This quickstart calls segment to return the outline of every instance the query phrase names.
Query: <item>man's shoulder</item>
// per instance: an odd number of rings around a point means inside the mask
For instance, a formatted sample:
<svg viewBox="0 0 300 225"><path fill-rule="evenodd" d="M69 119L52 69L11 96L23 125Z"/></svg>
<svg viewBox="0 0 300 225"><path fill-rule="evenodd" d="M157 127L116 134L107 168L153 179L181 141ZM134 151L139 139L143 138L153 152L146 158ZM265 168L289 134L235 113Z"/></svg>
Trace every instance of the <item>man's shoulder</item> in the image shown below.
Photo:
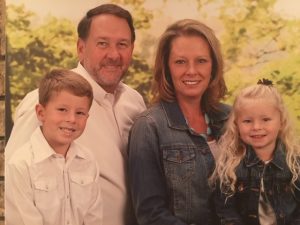
<svg viewBox="0 0 300 225"><path fill-rule="evenodd" d="M30 141L27 141L27 142L17 149L16 150L9 160L7 162L5 161L7 165L12 165L16 167L22 167L28 165L32 160L32 152L31 145Z"/></svg>
<svg viewBox="0 0 300 225"><path fill-rule="evenodd" d="M26 94L24 98L22 99L17 108L17 110L22 109L22 108L27 109L31 106L35 107L35 106L38 102L38 89L36 89Z"/></svg>
<svg viewBox="0 0 300 225"><path fill-rule="evenodd" d="M120 84L122 89L122 95L124 92L124 94L133 96L134 97L142 98L142 96L138 91L126 84L121 82Z"/></svg>

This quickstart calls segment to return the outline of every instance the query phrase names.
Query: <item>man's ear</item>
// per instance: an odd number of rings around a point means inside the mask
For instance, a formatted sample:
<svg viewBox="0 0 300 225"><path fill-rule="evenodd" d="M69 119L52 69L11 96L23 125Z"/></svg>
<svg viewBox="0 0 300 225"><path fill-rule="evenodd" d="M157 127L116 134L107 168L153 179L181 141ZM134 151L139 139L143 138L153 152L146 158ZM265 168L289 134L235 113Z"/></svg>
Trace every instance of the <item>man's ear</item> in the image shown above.
<svg viewBox="0 0 300 225"><path fill-rule="evenodd" d="M43 123L44 122L45 112L45 107L43 105L39 104L37 104L35 108L36 114L39 121Z"/></svg>
<svg viewBox="0 0 300 225"><path fill-rule="evenodd" d="M80 62L82 61L84 57L83 58L85 48L85 44L84 40L83 40L80 38L78 38L77 43L77 50L78 58Z"/></svg>

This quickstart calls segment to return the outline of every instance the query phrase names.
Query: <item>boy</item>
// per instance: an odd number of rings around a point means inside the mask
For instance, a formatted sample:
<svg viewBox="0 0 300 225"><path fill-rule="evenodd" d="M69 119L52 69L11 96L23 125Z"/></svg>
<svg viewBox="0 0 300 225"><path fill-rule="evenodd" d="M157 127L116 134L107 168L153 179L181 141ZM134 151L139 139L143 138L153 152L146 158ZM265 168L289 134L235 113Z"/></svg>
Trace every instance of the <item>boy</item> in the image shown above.
<svg viewBox="0 0 300 225"><path fill-rule="evenodd" d="M6 165L5 200L6 212L5 216L7 225L81 225L86 224L91 225L102 224L102 203L99 184L99 171L95 160L91 153L73 141L81 135L84 130L93 98L93 94L91 86L84 78L72 71L57 69L47 74L41 81L39 89L39 102L36 106L36 114L41 124L31 136L30 140L16 152Z"/></svg>

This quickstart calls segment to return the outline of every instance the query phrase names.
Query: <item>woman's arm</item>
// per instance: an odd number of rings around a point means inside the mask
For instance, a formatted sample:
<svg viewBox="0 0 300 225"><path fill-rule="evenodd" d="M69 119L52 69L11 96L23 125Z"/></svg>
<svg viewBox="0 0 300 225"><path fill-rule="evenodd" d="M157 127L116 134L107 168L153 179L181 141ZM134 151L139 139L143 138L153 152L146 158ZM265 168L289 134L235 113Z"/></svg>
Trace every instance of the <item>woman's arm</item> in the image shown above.
<svg viewBox="0 0 300 225"><path fill-rule="evenodd" d="M169 208L167 188L161 161L162 161L159 146L159 138L157 130L157 127L152 119L148 117L140 117L136 122L132 128L129 140L129 179L134 208L139 225L187 225L182 221L173 215Z"/></svg>

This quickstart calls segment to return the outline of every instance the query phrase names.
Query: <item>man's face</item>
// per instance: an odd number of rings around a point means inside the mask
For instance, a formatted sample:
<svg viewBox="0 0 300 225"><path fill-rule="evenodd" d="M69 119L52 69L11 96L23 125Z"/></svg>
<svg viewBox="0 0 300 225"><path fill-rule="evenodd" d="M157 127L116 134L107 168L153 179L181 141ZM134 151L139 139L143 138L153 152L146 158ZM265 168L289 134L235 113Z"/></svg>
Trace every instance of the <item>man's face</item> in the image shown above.
<svg viewBox="0 0 300 225"><path fill-rule="evenodd" d="M131 62L134 45L131 39L131 31L126 20L109 14L104 14L94 17L92 20L89 34L86 40L79 39L78 41L77 48L80 62L87 71L98 84L106 91L111 93L114 92L120 81L127 71Z"/></svg>

